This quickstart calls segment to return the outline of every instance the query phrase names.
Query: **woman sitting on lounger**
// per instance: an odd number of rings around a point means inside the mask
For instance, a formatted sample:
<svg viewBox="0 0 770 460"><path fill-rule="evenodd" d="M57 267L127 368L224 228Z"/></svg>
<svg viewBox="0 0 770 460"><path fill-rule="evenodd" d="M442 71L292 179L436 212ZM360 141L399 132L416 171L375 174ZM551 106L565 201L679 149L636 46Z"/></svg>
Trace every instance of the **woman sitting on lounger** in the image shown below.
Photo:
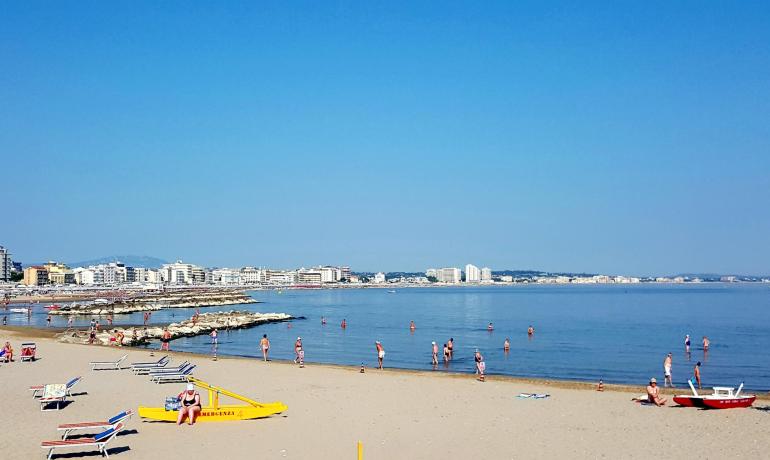
<svg viewBox="0 0 770 460"><path fill-rule="evenodd" d="M177 423L177 425L181 425L184 420L185 416L187 416L189 425L193 425L197 416L201 413L201 408L200 395L194 389L194 385L190 383L186 386L186 391L179 394L178 398L180 402L179 413Z"/></svg>
<svg viewBox="0 0 770 460"><path fill-rule="evenodd" d="M13 360L13 349L10 343L11 342L6 341L4 346L2 349L5 353L2 358L6 360L6 362L12 362Z"/></svg>

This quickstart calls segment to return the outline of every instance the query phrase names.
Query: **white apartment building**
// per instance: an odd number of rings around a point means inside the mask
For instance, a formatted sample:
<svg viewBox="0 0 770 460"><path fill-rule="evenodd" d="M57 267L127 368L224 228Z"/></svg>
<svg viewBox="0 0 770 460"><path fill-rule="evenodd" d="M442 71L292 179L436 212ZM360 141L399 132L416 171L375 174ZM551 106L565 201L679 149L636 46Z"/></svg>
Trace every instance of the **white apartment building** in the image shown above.
<svg viewBox="0 0 770 460"><path fill-rule="evenodd" d="M10 279L11 275L12 261L8 250L2 246L0 246L0 281L7 281Z"/></svg>
<svg viewBox="0 0 770 460"><path fill-rule="evenodd" d="M304 269L304 268L297 271L297 282L300 284L307 284L320 285L323 281L324 276L324 272L318 269Z"/></svg>
<svg viewBox="0 0 770 460"><path fill-rule="evenodd" d="M214 284L227 285L236 285L240 284L241 280L241 274L239 270L226 268L222 268L218 269L211 270L211 280Z"/></svg>
<svg viewBox="0 0 770 460"><path fill-rule="evenodd" d="M380 272L375 274L373 282L376 284L382 284L386 282L386 277L384 273L382 272Z"/></svg>
<svg viewBox="0 0 770 460"><path fill-rule="evenodd" d="M450 267L448 268L442 268L437 270L436 275L438 282L442 282L452 284L461 283L461 269L454 267Z"/></svg>
<svg viewBox="0 0 770 460"><path fill-rule="evenodd" d="M481 281L481 274L479 268L476 266L468 263L465 267L465 281L468 283L477 283Z"/></svg>
<svg viewBox="0 0 770 460"><path fill-rule="evenodd" d="M431 278L431 277L435 278L439 277L437 275L437 269L433 268L430 268L426 270L425 274L426 278Z"/></svg>
<svg viewBox="0 0 770 460"><path fill-rule="evenodd" d="M95 270L92 268L88 268L78 267L73 270L76 285L77 284L82 285L95 285Z"/></svg>
<svg viewBox="0 0 770 460"><path fill-rule="evenodd" d="M296 284L298 275L297 271L293 271L271 270L267 269L269 270L265 270L265 283L270 284Z"/></svg>
<svg viewBox="0 0 770 460"><path fill-rule="evenodd" d="M492 282L492 271L491 269L487 267L483 267L481 270L481 282L485 283L489 283Z"/></svg>
<svg viewBox="0 0 770 460"><path fill-rule="evenodd" d="M257 284L263 281L262 270L258 269L254 267L243 267L240 272L241 283L246 284Z"/></svg>
<svg viewBox="0 0 770 460"><path fill-rule="evenodd" d="M164 264L161 269L161 274L163 281L168 284L192 284L194 280L193 275L193 271L194 265L184 263L180 260L175 263L169 264Z"/></svg>

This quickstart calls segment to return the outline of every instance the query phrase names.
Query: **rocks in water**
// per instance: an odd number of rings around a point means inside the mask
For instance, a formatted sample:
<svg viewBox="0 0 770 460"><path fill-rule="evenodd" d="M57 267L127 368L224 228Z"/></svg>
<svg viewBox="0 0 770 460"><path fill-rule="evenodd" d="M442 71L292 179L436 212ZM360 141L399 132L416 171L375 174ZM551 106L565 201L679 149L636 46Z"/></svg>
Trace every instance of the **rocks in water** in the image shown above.
<svg viewBox="0 0 770 460"><path fill-rule="evenodd" d="M147 295L126 300L121 300L110 303L100 303L64 305L59 309L50 311L50 315L79 315L102 316L113 314L126 314L143 311L155 311L164 308L183 308L217 306L258 303L259 302L243 292L228 292L214 291L212 292L194 292L159 294Z"/></svg>
<svg viewBox="0 0 770 460"><path fill-rule="evenodd" d="M208 334L214 329L222 330L253 327L261 324L291 320L293 316L283 313L265 313L242 311L202 313L196 319L192 318L178 323L171 323L167 327L171 335L172 340L179 337L192 336ZM128 328L114 327L108 330L103 330L97 333L94 343L102 345L116 344L110 340L122 332L123 336L123 345L132 345L143 344L162 337L164 329L160 327L134 327ZM80 331L70 331L57 335L57 339L62 342L73 343L89 343L89 333L87 329Z"/></svg>

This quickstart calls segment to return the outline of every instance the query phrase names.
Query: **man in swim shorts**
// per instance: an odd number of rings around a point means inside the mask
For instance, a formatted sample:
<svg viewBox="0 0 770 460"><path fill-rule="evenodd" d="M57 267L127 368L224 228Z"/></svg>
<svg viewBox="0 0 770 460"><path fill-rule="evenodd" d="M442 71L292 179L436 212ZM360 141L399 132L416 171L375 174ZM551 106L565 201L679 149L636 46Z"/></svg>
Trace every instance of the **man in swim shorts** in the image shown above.
<svg viewBox="0 0 770 460"><path fill-rule="evenodd" d="M669 386L674 387L672 380L672 353L668 353L664 361L664 386Z"/></svg>
<svg viewBox="0 0 770 460"><path fill-rule="evenodd" d="M378 362L378 367L379 369L383 369L383 361L385 354L384 348L383 347L379 341L376 341L375 344L377 350Z"/></svg>

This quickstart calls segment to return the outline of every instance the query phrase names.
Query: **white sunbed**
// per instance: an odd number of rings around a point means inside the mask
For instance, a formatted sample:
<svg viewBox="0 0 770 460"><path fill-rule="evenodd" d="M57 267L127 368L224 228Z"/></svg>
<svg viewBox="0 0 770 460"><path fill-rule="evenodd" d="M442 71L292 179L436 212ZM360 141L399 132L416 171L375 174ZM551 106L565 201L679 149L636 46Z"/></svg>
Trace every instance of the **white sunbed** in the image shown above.
<svg viewBox="0 0 770 460"><path fill-rule="evenodd" d="M104 457L110 458L106 448L107 444L124 428L124 424L120 422L93 437L66 440L46 441L41 442L41 448L48 449L47 459L50 460L55 450L65 448L85 448L92 447L97 449Z"/></svg>
<svg viewBox="0 0 770 460"><path fill-rule="evenodd" d="M123 355L121 358L116 361L111 362L107 361L95 361L90 363L92 370L120 370L120 365L127 357L127 355Z"/></svg>
<svg viewBox="0 0 770 460"><path fill-rule="evenodd" d="M72 397L71 391L73 387L79 383L82 379L82 377L78 376L66 383L66 395ZM28 390L33 391L33 398L40 396L43 392L45 388L45 385L38 385L34 386L30 386Z"/></svg>
<svg viewBox="0 0 770 460"><path fill-rule="evenodd" d="M140 374L144 373L150 375L150 376L176 373L180 373L185 371L189 367L193 365L188 361L185 361L178 366L173 368L152 369L146 372L137 372Z"/></svg>
<svg viewBox="0 0 770 460"><path fill-rule="evenodd" d="M183 382L188 382L188 377L192 376L192 372L196 365L191 365L183 372L179 373L167 374L163 374L151 376L151 381L158 384L162 383Z"/></svg>
<svg viewBox="0 0 770 460"><path fill-rule="evenodd" d="M131 363L132 370L143 369L148 369L163 368L170 362L170 358L167 354L158 360L154 362L143 362Z"/></svg>
<svg viewBox="0 0 770 460"><path fill-rule="evenodd" d="M58 432L63 430L62 439L66 440L68 435L73 431L93 429L106 429L111 427L120 422L125 423L133 414L133 410L126 410L105 421L80 422L76 423L62 424L57 427Z"/></svg>

